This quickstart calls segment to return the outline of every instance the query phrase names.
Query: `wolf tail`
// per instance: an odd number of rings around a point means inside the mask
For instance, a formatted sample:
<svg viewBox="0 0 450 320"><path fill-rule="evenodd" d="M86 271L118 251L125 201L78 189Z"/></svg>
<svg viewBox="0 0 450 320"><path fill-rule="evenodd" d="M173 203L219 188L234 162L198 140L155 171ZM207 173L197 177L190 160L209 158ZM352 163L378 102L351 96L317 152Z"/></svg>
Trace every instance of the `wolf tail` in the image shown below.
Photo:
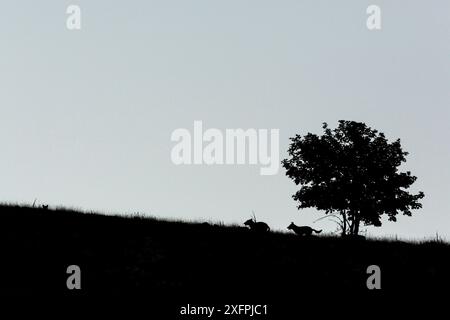
<svg viewBox="0 0 450 320"><path fill-rule="evenodd" d="M321 233L322 231L323 230L319 230L311 229L316 233Z"/></svg>

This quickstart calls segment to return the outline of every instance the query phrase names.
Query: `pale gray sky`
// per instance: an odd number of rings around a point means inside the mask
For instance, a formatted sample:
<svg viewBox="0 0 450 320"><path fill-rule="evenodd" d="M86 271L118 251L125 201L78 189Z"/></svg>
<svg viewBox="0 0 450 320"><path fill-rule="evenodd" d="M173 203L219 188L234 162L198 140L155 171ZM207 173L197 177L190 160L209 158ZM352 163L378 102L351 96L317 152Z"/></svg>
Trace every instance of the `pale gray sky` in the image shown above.
<svg viewBox="0 0 450 320"><path fill-rule="evenodd" d="M312 224L321 215L312 209L299 212L291 196L297 188L281 169L277 176L260 176L258 166L174 166L170 159L172 131L178 128L192 129L194 120L202 120L206 128L280 128L281 159L285 157L290 137L297 133L320 132L324 120L334 127L339 119L362 121L383 132L391 139L401 138L403 146L410 153L406 167L419 177L413 189L425 191L424 207L411 218L400 218L398 223L387 223L381 228L367 228L371 234L420 238L440 233L450 239L450 171L449 122L450 116L450 1L421 1L317 1L280 0L174 1L4 0L0 12L0 146L0 201L32 202L36 198L45 203L114 212L145 212L164 217L196 218L242 223L253 211L275 229L285 228L291 221L334 231L335 225L325 220ZM366 7L375 3L382 8L382 31L369 31L366 27ZM80 5L82 12L82 31L66 30L66 7L71 4Z"/></svg>

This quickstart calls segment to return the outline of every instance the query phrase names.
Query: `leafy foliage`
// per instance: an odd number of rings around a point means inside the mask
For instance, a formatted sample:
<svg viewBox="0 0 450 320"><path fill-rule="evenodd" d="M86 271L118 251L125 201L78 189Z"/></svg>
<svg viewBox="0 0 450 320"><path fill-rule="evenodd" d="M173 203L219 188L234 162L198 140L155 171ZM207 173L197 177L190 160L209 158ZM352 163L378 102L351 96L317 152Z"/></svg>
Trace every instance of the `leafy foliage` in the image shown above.
<svg viewBox="0 0 450 320"><path fill-rule="evenodd" d="M424 197L424 193L411 194L406 190L418 179L409 172L399 172L398 167L405 161L408 153L403 151L399 140L389 143L384 135L360 122L340 120L337 128L331 130L326 123L323 124L324 134L320 136L310 133L304 136L297 135L291 139L291 144L288 150L289 158L282 161L286 171L286 175L302 188L293 195L294 200L299 202L298 208L315 207L329 214L339 213L341 217L343 234L358 234L361 221L366 225L381 226L381 215L387 215L390 221L396 221L396 215L400 212L411 217L411 210L421 208L419 201Z"/></svg>

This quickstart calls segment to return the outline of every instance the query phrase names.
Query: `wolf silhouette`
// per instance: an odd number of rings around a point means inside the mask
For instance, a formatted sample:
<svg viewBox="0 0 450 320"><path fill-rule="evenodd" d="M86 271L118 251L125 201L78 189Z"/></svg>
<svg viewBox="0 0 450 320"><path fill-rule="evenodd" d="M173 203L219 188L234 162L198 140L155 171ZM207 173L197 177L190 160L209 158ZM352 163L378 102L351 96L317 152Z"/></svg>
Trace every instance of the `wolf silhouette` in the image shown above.
<svg viewBox="0 0 450 320"><path fill-rule="evenodd" d="M262 222L257 222L257 221L253 219L250 219L246 221L243 224L249 227L252 231L261 232L269 232L270 230L270 228L266 223Z"/></svg>
<svg viewBox="0 0 450 320"><path fill-rule="evenodd" d="M293 231L298 235L305 236L311 236L313 232L317 233L321 233L323 231L321 230L316 230L308 226L298 226L291 222L291 224L286 228Z"/></svg>

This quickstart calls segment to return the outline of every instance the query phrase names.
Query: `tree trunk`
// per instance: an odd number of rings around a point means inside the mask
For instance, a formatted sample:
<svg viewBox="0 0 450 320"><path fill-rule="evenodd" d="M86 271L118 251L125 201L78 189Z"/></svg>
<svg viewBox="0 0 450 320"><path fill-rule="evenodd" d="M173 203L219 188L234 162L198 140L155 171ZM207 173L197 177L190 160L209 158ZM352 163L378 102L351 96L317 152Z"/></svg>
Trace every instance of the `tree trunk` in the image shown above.
<svg viewBox="0 0 450 320"><path fill-rule="evenodd" d="M351 222L351 224L349 230L349 235L357 235L359 232L360 219L359 212L358 210L350 210L349 213L349 219Z"/></svg>
<svg viewBox="0 0 450 320"><path fill-rule="evenodd" d="M349 235L353 234L354 224L354 219L350 218L349 217L349 221L351 221L350 225L349 223L349 228L348 233Z"/></svg>
<svg viewBox="0 0 450 320"><path fill-rule="evenodd" d="M343 220L342 232L342 236L345 237L347 233L347 218L345 210L341 211L341 212Z"/></svg>
<svg viewBox="0 0 450 320"><path fill-rule="evenodd" d="M354 232L353 235L358 235L359 231L360 222L360 218L356 218L354 222L355 224L354 228Z"/></svg>

